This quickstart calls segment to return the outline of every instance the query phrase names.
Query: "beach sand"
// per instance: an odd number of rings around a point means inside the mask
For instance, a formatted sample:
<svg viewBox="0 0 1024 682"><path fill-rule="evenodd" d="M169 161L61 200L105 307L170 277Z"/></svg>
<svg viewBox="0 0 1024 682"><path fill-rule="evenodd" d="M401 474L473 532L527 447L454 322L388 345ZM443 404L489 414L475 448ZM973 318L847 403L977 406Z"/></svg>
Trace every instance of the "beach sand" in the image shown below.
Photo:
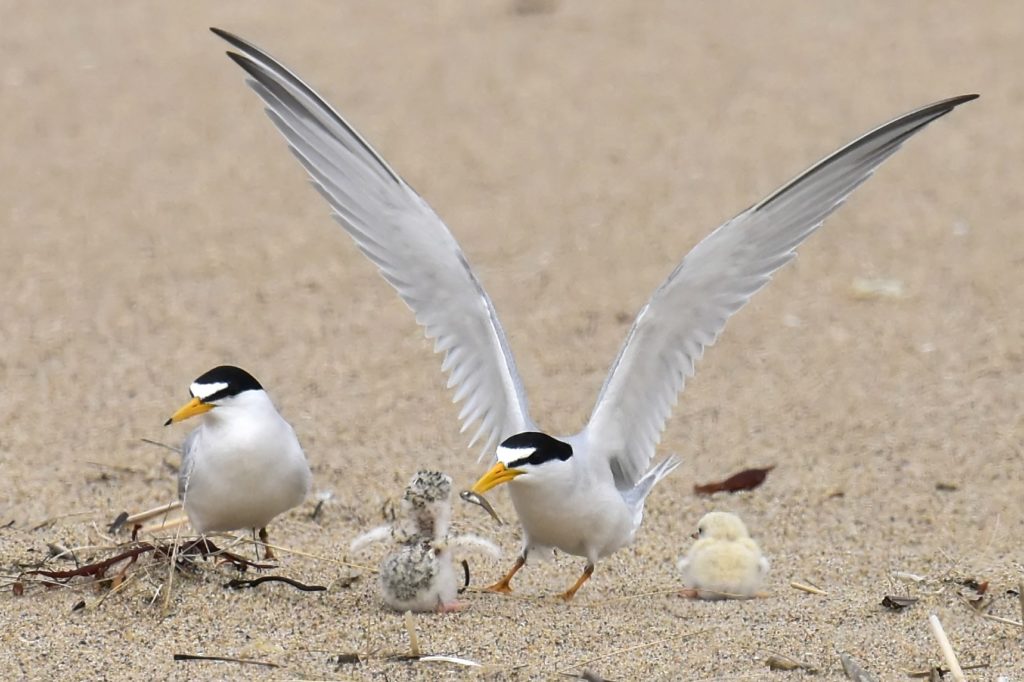
<svg viewBox="0 0 1024 682"><path fill-rule="evenodd" d="M969 91L983 95L918 135L868 182L729 325L685 389L658 450L685 463L654 491L637 543L600 563L593 578L568 606L550 597L572 584L584 562L564 555L520 572L512 598L469 592L464 613L415 618L423 652L467 657L501 679L556 679L585 670L613 680L796 679L804 674L768 671L769 655L788 655L820 668L820 679L843 679L839 651L885 681L944 662L927 622L938 614L963 665L988 663L968 679L1024 678L1022 628L983 618L961 596L963 580L988 581L989 614L1019 622L1024 530L1024 316L1022 212L1024 6L1019 3L663 3L453 0L433 3L4 3L0 28L1 297L0 394L0 679L45 679L428 679L476 674L451 664L387 660L410 649L403 617L382 609L373 574L337 562L376 566L383 547L352 556L349 540L377 523L417 468L441 468L465 489L486 469L465 446L437 358L406 307L333 221L208 26L235 31L283 60L334 104L447 221L497 306L541 426L552 433L575 432L584 420L634 315L684 254L704 235L834 149L890 118L928 102ZM314 495L270 526L272 541L307 554L285 554L277 573L331 589L306 594L281 583L232 592L228 567L176 575L165 614L167 566L143 559L116 595L78 581L49 591L27 577L20 597L10 584L22 566L45 558L48 545L105 545L105 526L122 510L136 511L174 499L177 456L139 439L179 443L188 426L162 427L197 375L222 362L243 366L259 378L300 435L315 474ZM700 516L713 508L738 512L773 563L763 599L713 603L681 600L676 565ZM455 528L488 536L506 551L502 561L468 555L474 587L498 579L519 550L516 525L496 526L477 508L458 503ZM777 465L761 489L699 498L692 487L751 467ZM857 279L896 281L899 296L863 296ZM178 653L245 658L279 665L173 661ZM900 613L879 605L886 594L921 598ZM489 496L505 518L515 519L506 491ZM817 584L825 595L793 589L791 581Z"/></svg>

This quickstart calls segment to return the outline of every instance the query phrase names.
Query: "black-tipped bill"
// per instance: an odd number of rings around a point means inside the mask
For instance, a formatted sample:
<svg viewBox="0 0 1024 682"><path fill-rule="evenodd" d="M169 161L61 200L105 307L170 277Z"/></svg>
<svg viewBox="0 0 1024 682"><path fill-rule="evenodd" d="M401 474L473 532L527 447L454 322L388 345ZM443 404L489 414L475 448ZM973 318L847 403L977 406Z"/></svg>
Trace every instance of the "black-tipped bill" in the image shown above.
<svg viewBox="0 0 1024 682"><path fill-rule="evenodd" d="M176 422L184 421L189 418L206 412L214 407L212 404L206 403L198 398L194 398L176 411L163 425L166 426Z"/></svg>

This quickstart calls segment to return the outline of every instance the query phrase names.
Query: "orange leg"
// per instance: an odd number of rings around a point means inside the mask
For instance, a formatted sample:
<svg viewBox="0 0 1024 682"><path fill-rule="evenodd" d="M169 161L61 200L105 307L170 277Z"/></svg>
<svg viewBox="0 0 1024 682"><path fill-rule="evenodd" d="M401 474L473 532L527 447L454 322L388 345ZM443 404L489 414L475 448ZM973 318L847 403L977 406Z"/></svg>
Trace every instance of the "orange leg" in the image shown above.
<svg viewBox="0 0 1024 682"><path fill-rule="evenodd" d="M259 539L264 545L264 561L275 561L276 558L270 546L266 544L268 541L269 536L265 526L259 530ZM258 554L258 546L257 548L257 556Z"/></svg>
<svg viewBox="0 0 1024 682"><path fill-rule="evenodd" d="M521 555L517 559L514 565L500 581L483 589L486 591L507 594L512 592L510 582L513 577L526 563L525 555Z"/></svg>
<svg viewBox="0 0 1024 682"><path fill-rule="evenodd" d="M560 595L560 598L567 602L573 599L579 588L590 578L594 571L594 564L588 563L585 568L583 573L573 586Z"/></svg>

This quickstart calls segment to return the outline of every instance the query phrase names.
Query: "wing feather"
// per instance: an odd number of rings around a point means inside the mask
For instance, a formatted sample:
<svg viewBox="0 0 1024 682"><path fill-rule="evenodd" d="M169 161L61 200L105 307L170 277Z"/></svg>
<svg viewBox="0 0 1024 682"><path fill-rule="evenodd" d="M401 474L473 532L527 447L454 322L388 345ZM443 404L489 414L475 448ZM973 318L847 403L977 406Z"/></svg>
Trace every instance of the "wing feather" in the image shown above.
<svg viewBox="0 0 1024 682"><path fill-rule="evenodd" d="M265 104L268 115L312 180L312 184L331 206L334 219L348 232L362 253L376 265L384 279L394 287L433 341L435 352L444 353L442 369L449 374L448 388L455 388L454 402L463 401L460 418L464 432L473 422L480 422L471 446L482 439L481 457L493 452L496 444L510 435L535 428L529 414L525 393L503 330L491 302L447 227L421 197L414 192L341 116L292 72L254 45L220 29L210 29L239 52L227 53L249 75L247 82Z"/></svg>
<svg viewBox="0 0 1024 682"><path fill-rule="evenodd" d="M646 470L679 394L705 349L716 341L728 319L771 279L774 272L794 258L796 249L862 183L909 138L928 124L978 96L966 95L937 102L904 115L864 135L818 163L756 205L720 226L692 249L641 310L603 386L585 432L596 465L610 465L620 489L634 486Z"/></svg>

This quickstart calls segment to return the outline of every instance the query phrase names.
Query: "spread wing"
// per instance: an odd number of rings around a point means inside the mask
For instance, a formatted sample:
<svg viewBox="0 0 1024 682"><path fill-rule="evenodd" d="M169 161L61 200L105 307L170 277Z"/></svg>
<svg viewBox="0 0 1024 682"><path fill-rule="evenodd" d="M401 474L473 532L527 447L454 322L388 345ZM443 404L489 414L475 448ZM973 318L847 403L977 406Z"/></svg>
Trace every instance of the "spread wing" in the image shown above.
<svg viewBox="0 0 1024 682"><path fill-rule="evenodd" d="M795 250L862 183L908 139L931 122L978 96L966 95L937 102L903 115L859 138L818 163L756 205L720 226L693 248L641 310L603 386L585 432L597 465L604 463L611 467L619 488L632 487L646 471L667 420L686 379L694 374L694 365L718 337L729 318L769 281L773 273L795 256Z"/></svg>
<svg viewBox="0 0 1024 682"><path fill-rule="evenodd" d="M220 29L210 29L239 51L227 54L248 73L247 83L267 105L265 110L311 178L314 186L330 204L334 217L409 306L428 337L435 340L435 352L444 352L442 370L449 374L448 387L456 387L454 402L464 401L459 416L464 432L472 423L480 423L470 445L483 439L481 457L507 436L533 429L522 384L504 333L491 302L445 224L419 195L405 183L341 116L292 72L254 45Z"/></svg>

